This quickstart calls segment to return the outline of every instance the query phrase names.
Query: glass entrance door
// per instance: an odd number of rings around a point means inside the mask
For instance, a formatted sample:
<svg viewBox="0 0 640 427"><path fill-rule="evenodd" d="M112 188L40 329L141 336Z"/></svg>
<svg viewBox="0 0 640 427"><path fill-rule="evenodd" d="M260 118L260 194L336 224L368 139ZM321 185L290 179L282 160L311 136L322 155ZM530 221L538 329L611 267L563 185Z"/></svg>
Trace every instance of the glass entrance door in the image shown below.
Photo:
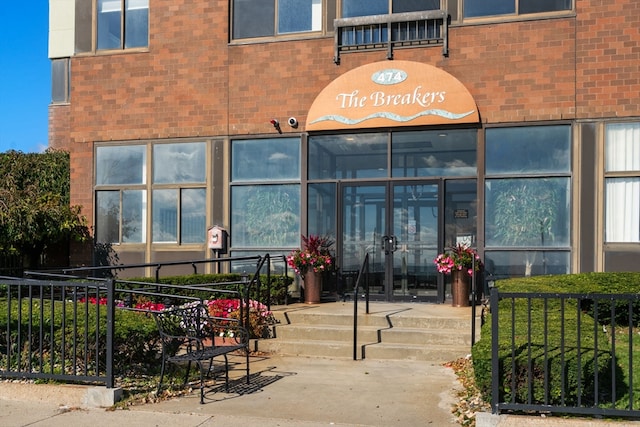
<svg viewBox="0 0 640 427"><path fill-rule="evenodd" d="M369 255L370 291L371 298L383 300L432 300L443 299L437 284L437 276L433 260L437 253L439 229L439 202L440 184L436 181L426 182L394 183L342 184L340 189L342 214L339 234L340 265L345 288L348 289L367 254Z"/></svg>
<svg viewBox="0 0 640 427"><path fill-rule="evenodd" d="M392 232L388 249L394 251L387 258L387 280L392 286L392 300L437 299L437 274L433 260L437 254L438 249L439 213L439 183L406 184L394 184L392 188L393 194L391 224L389 228Z"/></svg>

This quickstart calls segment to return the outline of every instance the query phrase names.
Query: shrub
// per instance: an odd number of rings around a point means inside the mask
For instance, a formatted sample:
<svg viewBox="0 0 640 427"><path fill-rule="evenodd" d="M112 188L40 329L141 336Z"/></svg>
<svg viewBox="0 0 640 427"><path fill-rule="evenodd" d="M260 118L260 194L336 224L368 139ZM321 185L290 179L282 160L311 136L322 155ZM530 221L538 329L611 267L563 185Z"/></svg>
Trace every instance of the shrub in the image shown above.
<svg viewBox="0 0 640 427"><path fill-rule="evenodd" d="M44 301L41 307L37 300L30 308L27 300L23 300L21 309L22 313L21 324L17 323L18 304L12 303L11 322L12 335L8 343L6 334L0 334L0 354L6 355L8 346L12 345L12 354L22 353L26 355L30 349L47 362L60 363L63 349L67 359L74 354L77 367L84 367L85 361L106 360L106 328L96 328L96 311L92 306L84 313L83 303L79 303L78 310L74 312L73 303L56 301L52 310L50 301ZM124 374L157 370L157 345L159 341L159 335L154 319L145 313L118 309L115 313L115 328L113 361L115 371ZM7 301L0 300L0 330L7 331ZM100 310L100 324L106 324L106 310ZM50 367L54 372L60 372L69 367L58 365ZM24 369L29 360L21 360L21 367L13 365L14 370ZM20 333L21 348L14 347L18 341L18 333ZM4 364L17 363L17 358L10 361L4 360ZM29 317L31 307L31 334L29 334ZM105 366L100 366L98 370L103 370ZM75 330L70 326L76 324ZM60 348L64 342L64 349Z"/></svg>
<svg viewBox="0 0 640 427"><path fill-rule="evenodd" d="M599 325L611 322L612 316L611 304L601 302L594 308L594 300L587 298L579 300L566 300L564 318L560 317L559 301L549 300L547 308L542 307L543 301L533 299L530 307L525 300L517 300L514 307L516 318L511 317L512 300L506 299L499 301L499 370L501 401L527 402L529 391L535 401L530 403L577 405L577 390L580 385L582 405L589 404L589 398L594 399L598 392L598 402L603 402L610 398L612 379L611 371L612 355L608 338ZM497 281L496 285L501 292L594 294L640 293L640 273L584 273L571 275L525 277ZM472 354L476 383L487 400L491 398L491 323L489 318L482 328L481 338L472 349ZM613 313L617 325L628 324L628 303L617 303ZM616 383L621 389L625 386L621 370L617 365L614 374ZM640 319L640 303L634 302L632 306L634 323ZM578 342L578 310L581 316L580 342ZM598 390L595 389L595 370L599 373L597 380ZM561 325L564 325L564 341L561 342ZM547 317L546 327L543 315L546 309ZM512 355L512 333L514 338L514 351ZM549 382L545 385L545 371ZM531 327L527 329L530 315ZM587 314L594 313L595 319ZM512 366L515 374L511 376Z"/></svg>
<svg viewBox="0 0 640 427"><path fill-rule="evenodd" d="M577 309L566 309L563 319L559 311L551 306L547 307L546 335L542 301L533 301L529 307L525 300L516 300L514 309L517 313L514 320L511 316L511 300L502 300L500 304L499 335L499 358L500 400L519 403L577 405L579 390L582 404L590 404L588 396L595 397L595 375L597 365L599 402L605 401L611 388L611 353L608 339L604 333L599 332L597 349L594 338L594 320L585 314L581 319L581 340L578 342ZM489 321L482 326L482 338L471 348L476 384L488 401L491 397L491 325ZM564 341L559 329L564 324ZM618 385L622 382L622 378L616 378ZM531 328L527 327L531 314ZM529 402L529 393L534 401Z"/></svg>

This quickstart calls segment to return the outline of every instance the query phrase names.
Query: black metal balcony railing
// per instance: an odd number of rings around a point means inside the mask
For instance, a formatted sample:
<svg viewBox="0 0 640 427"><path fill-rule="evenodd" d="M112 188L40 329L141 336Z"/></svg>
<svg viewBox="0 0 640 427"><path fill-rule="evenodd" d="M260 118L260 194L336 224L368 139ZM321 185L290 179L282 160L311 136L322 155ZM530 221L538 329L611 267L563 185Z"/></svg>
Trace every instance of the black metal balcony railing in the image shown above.
<svg viewBox="0 0 640 427"><path fill-rule="evenodd" d="M339 65L341 53L365 50L387 50L387 59L393 59L393 48L398 47L425 45L443 45L443 56L448 56L448 17L446 11L440 10L412 12L338 19L334 20L335 47L334 54L334 62Z"/></svg>

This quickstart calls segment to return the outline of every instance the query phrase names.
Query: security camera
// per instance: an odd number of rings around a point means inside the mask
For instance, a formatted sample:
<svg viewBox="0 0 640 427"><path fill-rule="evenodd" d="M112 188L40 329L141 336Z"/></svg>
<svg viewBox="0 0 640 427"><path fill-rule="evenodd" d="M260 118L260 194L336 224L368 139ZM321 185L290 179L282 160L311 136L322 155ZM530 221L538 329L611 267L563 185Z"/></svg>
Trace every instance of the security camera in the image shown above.
<svg viewBox="0 0 640 427"><path fill-rule="evenodd" d="M294 117L290 117L288 120L288 124L293 128L297 128L298 126L298 122L296 118Z"/></svg>

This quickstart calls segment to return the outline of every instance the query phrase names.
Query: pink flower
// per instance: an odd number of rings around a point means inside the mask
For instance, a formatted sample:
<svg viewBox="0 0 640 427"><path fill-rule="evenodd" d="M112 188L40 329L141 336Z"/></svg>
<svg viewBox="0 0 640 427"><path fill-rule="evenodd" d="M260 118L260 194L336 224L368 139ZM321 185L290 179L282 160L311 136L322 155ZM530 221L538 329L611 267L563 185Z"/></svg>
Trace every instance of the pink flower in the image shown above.
<svg viewBox="0 0 640 427"><path fill-rule="evenodd" d="M449 274L454 270L460 271L464 270L471 276L474 272L474 260L475 262L475 271L480 271L482 268L482 263L479 256L475 250L463 244L459 244L442 254L438 254L434 260L438 273Z"/></svg>

